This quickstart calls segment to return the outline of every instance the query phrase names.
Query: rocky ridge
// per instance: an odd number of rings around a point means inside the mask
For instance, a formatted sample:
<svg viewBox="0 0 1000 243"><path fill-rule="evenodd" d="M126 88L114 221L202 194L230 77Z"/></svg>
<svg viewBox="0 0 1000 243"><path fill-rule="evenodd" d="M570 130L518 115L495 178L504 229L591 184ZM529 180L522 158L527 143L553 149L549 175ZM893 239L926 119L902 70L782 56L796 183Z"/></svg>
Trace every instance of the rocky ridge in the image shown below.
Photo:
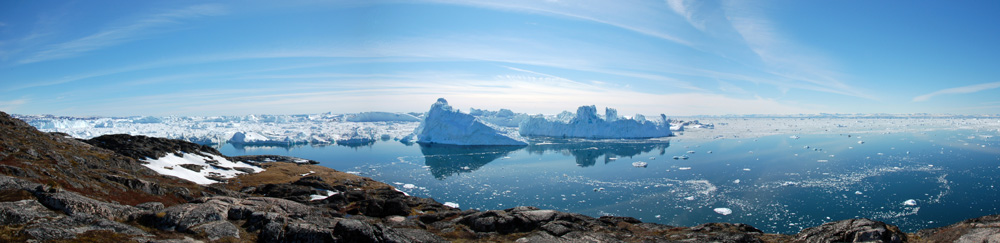
<svg viewBox="0 0 1000 243"><path fill-rule="evenodd" d="M219 153L213 149L174 140L123 135L81 142L58 134L41 133L24 123L0 112L0 199L0 242L400 242L786 242L984 242L1000 238L1000 216L994 215L965 221L946 227L905 234L894 226L866 219L852 219L833 222L806 229L795 235L766 234L747 224L711 223L690 227L681 227L642 222L634 218L609 216L596 217L525 206L501 210L480 211L451 208L431 199L408 196L381 182L288 158L276 158L291 162L260 162L267 157L244 157L231 159L258 163L267 169L263 172L241 175L226 182L203 186L156 174L143 166L138 159L178 152Z"/></svg>

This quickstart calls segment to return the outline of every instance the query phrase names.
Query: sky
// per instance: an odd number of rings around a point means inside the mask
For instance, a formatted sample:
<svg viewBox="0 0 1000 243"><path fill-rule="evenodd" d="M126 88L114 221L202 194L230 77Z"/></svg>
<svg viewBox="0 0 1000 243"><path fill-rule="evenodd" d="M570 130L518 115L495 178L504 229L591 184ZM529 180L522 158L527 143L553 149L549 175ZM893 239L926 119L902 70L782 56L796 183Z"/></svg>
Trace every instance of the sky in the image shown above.
<svg viewBox="0 0 1000 243"><path fill-rule="evenodd" d="M41 1L0 1L0 111L18 114L46 114L74 116L305 114L375 111L424 112L439 97L465 112L470 107L493 110L504 108L531 114L553 114L585 105L617 108L620 115L665 113L669 116L747 114L888 113L1000 114L1000 13L1000 1L790 1L624 1L518 0L492 1L438 0L392 1Z"/></svg>

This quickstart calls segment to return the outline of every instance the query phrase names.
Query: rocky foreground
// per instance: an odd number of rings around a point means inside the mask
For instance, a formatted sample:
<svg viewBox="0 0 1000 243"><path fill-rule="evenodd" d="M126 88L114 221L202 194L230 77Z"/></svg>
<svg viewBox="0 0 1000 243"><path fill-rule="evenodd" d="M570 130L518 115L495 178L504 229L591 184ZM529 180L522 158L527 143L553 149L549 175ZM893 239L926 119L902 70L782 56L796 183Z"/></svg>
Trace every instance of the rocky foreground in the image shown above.
<svg viewBox="0 0 1000 243"><path fill-rule="evenodd" d="M634 218L605 216L599 218L526 206L500 210L481 211L452 208L430 199L407 196L384 183L281 156L234 157L229 159L257 164L267 169L263 172L247 174L206 186L158 174L142 165L141 159L179 152L220 154L212 148L175 140L123 135L106 136L82 141L59 134L42 133L21 121L0 113L0 242L450 242L837 242L995 242L1000 239L1000 214L971 219L946 227L907 234L892 225L866 219L852 219L833 222L806 229L795 235L766 234L747 224L711 223L690 227L681 227L642 222ZM318 200L315 195L334 194Z"/></svg>

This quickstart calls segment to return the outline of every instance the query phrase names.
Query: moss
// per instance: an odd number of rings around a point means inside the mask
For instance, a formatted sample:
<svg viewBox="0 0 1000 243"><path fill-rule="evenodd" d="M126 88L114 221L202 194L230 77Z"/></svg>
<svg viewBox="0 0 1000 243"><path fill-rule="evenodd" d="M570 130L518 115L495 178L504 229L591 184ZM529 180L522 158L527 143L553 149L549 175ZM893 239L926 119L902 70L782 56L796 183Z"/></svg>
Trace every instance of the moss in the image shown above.
<svg viewBox="0 0 1000 243"><path fill-rule="evenodd" d="M19 201L29 199L34 199L34 197L31 193L24 190L0 190L0 202L6 202Z"/></svg>
<svg viewBox="0 0 1000 243"><path fill-rule="evenodd" d="M112 231L98 230L88 231L81 234L78 234L76 238L68 239L53 240L48 242L59 243L69 243L71 242L76 243L85 242L83 243L92 242L99 243L108 242L138 242L132 239L132 235L117 233Z"/></svg>
<svg viewBox="0 0 1000 243"><path fill-rule="evenodd" d="M31 238L22 231L25 226L23 225L4 225L0 227L0 242L24 242Z"/></svg>

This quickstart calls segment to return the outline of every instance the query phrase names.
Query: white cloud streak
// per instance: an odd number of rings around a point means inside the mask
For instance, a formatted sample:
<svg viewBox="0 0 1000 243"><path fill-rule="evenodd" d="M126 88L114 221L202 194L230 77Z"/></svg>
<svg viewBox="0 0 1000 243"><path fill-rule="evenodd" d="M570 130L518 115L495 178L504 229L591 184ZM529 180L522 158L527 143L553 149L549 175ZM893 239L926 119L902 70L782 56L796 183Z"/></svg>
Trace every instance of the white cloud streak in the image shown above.
<svg viewBox="0 0 1000 243"><path fill-rule="evenodd" d="M914 102L919 102L926 101L933 97L943 95L963 94L974 93L983 91L987 90L1000 88L1000 82L993 82L991 83L986 83L974 85L959 87L945 89L922 95L914 97L912 100Z"/></svg>
<svg viewBox="0 0 1000 243"><path fill-rule="evenodd" d="M148 37L149 34L156 33L164 27L178 24L183 21L200 17L220 15L226 13L225 8L220 5L210 4L202 4L164 12L146 17L127 24L122 24L104 29L84 37L43 47L29 56L18 61L19 64L25 64L74 57L84 53Z"/></svg>

